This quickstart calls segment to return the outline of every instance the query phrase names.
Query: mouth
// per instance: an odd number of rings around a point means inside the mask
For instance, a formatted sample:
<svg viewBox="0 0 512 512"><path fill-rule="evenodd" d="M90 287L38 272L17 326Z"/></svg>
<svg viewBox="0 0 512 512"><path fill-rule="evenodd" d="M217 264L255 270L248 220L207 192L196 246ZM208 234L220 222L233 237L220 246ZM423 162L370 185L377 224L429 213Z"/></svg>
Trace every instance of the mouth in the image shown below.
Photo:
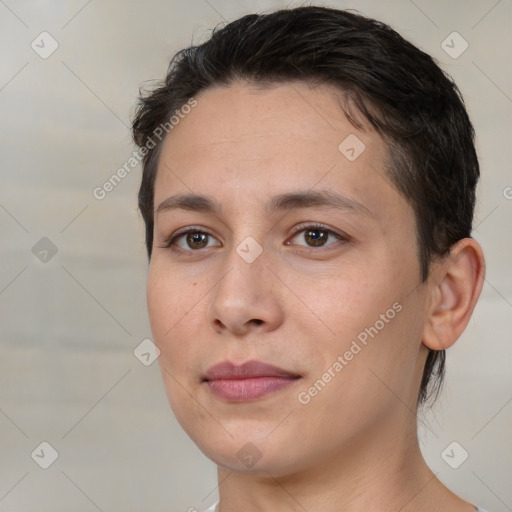
<svg viewBox="0 0 512 512"><path fill-rule="evenodd" d="M278 367L257 361L250 361L238 366L226 361L210 368L202 379L214 396L229 402L245 402L259 399L269 394L280 390L291 385L303 377Z"/></svg>

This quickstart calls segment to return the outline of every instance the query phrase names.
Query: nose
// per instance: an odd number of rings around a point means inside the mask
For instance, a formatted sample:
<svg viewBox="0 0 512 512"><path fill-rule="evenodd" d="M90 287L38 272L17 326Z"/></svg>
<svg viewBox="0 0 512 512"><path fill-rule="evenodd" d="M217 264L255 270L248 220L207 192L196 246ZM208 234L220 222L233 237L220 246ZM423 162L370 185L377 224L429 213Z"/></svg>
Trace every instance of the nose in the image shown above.
<svg viewBox="0 0 512 512"><path fill-rule="evenodd" d="M221 279L210 295L211 301L207 315L208 322L217 333L231 335L243 336L253 331L268 332L277 329L283 320L283 307L280 283L273 272L269 270L270 259L266 257L265 250L255 261L247 262L233 249L232 254L225 261Z"/></svg>

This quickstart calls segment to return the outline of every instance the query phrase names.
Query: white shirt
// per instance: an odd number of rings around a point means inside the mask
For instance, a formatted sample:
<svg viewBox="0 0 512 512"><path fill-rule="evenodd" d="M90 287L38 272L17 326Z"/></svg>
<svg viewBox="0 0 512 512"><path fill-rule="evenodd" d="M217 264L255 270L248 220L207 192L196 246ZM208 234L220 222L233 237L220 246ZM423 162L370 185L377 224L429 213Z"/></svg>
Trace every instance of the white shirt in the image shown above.
<svg viewBox="0 0 512 512"><path fill-rule="evenodd" d="M203 512L215 512L215 509L218 503L218 502L214 504L206 510ZM477 512L487 512L484 509L478 508L474 511Z"/></svg>

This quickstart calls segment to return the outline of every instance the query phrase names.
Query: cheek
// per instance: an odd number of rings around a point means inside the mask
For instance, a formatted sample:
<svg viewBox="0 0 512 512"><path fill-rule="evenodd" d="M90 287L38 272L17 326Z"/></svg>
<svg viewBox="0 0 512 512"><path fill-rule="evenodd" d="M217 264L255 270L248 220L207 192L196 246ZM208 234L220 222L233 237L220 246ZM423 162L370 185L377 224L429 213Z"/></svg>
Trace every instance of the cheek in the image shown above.
<svg viewBox="0 0 512 512"><path fill-rule="evenodd" d="M155 266L152 261L149 269L146 287L148 311L149 318L154 337L159 341L166 328L169 329L172 324L172 319L170 314L175 311L174 307L175 297L171 292L168 283L155 268Z"/></svg>
<svg viewBox="0 0 512 512"><path fill-rule="evenodd" d="M157 262L151 261L149 269L146 288L149 319L155 342L161 351L167 351L172 344L172 340L183 321L186 317L191 308L189 304L191 300L189 287L190 283L186 284L171 272L165 270L160 267Z"/></svg>
<svg viewBox="0 0 512 512"><path fill-rule="evenodd" d="M191 279L176 273L156 260L151 262L147 278L147 302L149 319L154 341L161 353L159 360L161 366L169 371L174 375L186 374L201 353L200 340L205 338L199 334L204 330L206 318L205 306L207 302L206 291L196 279Z"/></svg>
<svg viewBox="0 0 512 512"><path fill-rule="evenodd" d="M338 269L338 275L333 274L331 279L323 281L318 293L313 293L315 283L305 281L295 291L306 298L310 313L299 320L302 324L312 326L316 323L325 335L315 339L313 360L316 360L315 368L316 372L325 367L330 367L336 360L338 356L347 353L348 364L359 372L368 373L368 368L378 369L390 375L397 371L397 367L409 368L414 367L414 359L421 335L421 327L417 317L417 306L411 303L412 297L405 299L410 290L410 277L399 271L400 266L387 265L387 272L380 272L368 262L341 275ZM351 379L357 377L351 372Z"/></svg>
<svg viewBox="0 0 512 512"><path fill-rule="evenodd" d="M200 299L195 297L200 292L192 280L182 275L176 271L161 258L156 257L150 264L147 279L147 283L146 287L148 308L151 321L157 326L165 325L167 329L180 319L184 317L194 304Z"/></svg>
<svg viewBox="0 0 512 512"><path fill-rule="evenodd" d="M296 288L297 295L303 298L310 312L308 316L325 326L333 334L341 340L348 340L355 336L379 319L379 315L387 310L399 296L399 292L393 288L390 282L379 282L378 276L374 276L364 265L357 269L353 266L350 271L344 272L338 269L328 278L304 281L301 286Z"/></svg>

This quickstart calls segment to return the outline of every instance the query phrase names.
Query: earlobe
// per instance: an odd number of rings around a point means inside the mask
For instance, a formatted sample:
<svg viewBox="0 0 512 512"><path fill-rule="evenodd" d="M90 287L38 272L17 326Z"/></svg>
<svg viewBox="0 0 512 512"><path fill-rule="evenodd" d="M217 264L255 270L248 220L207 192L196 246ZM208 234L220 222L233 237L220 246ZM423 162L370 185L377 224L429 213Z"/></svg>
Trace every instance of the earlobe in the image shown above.
<svg viewBox="0 0 512 512"><path fill-rule="evenodd" d="M485 273L485 261L481 247L474 239L466 238L459 241L451 247L450 253L430 276L431 300L422 340L424 345L433 350L443 350L452 346L462 333L467 325L474 309L483 285Z"/></svg>

